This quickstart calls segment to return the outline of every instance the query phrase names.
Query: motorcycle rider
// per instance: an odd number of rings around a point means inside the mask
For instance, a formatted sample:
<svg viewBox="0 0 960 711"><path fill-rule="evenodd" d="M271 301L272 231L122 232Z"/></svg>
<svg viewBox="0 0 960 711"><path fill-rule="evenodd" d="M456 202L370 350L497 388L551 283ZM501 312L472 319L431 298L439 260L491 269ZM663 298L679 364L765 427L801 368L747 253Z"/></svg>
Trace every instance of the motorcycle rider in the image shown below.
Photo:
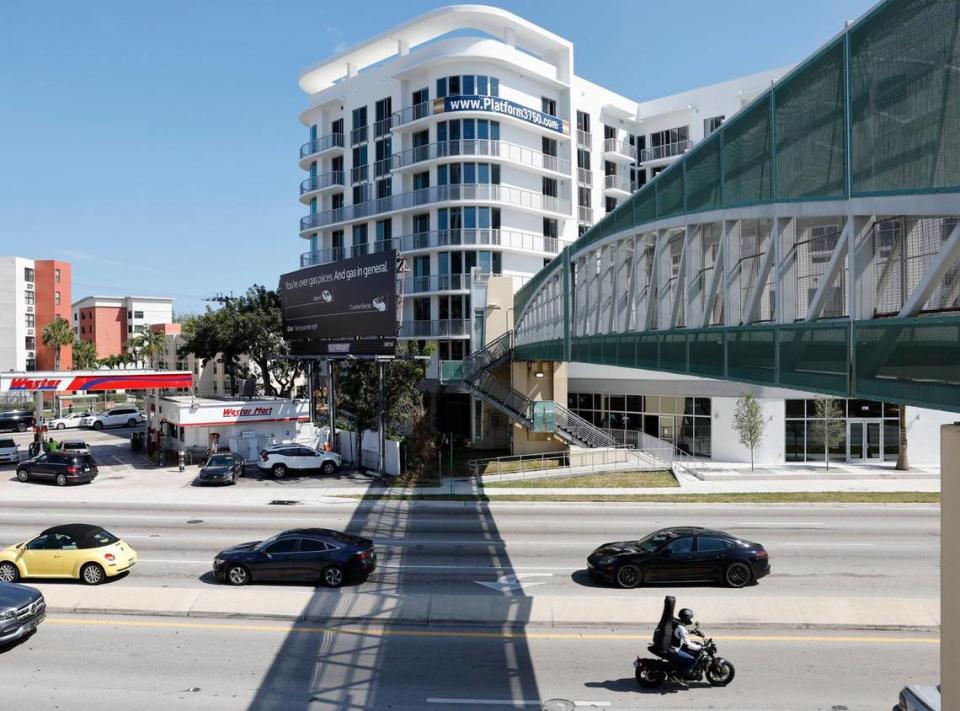
<svg viewBox="0 0 960 711"><path fill-rule="evenodd" d="M671 641L669 649L669 658L675 668L675 672L671 679L684 688L688 688L684 680L696 662L697 657L703 645L690 639L686 626L693 623L694 611L688 608L682 608L678 614L678 619L674 621Z"/></svg>

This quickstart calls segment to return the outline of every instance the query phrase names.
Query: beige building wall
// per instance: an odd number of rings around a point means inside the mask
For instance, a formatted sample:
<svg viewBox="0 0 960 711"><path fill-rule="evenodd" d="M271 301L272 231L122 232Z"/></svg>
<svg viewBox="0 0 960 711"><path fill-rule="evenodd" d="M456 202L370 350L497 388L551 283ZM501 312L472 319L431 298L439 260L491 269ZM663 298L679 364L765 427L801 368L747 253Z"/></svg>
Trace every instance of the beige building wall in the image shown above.
<svg viewBox="0 0 960 711"><path fill-rule="evenodd" d="M513 388L523 393L532 400L552 400L565 406L567 399L567 367L566 363L547 361L512 362L510 368ZM512 453L516 455L548 452L565 451L567 447L566 443L558 437L550 433L531 432L518 423L513 423ZM538 372L543 374L542 378L535 377Z"/></svg>
<svg viewBox="0 0 960 711"><path fill-rule="evenodd" d="M942 709L960 709L960 680L947 670L960 670L960 424L941 426L941 489L942 493L941 514L941 652L940 667L942 702Z"/></svg>

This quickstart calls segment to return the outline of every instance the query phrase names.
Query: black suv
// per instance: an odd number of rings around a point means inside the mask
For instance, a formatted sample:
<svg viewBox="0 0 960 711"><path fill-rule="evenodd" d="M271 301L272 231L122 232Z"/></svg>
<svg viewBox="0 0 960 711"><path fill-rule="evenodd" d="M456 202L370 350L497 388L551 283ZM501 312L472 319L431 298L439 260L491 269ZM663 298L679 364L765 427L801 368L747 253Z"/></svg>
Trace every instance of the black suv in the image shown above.
<svg viewBox="0 0 960 711"><path fill-rule="evenodd" d="M42 480L54 481L57 485L62 486L69 484L86 483L94 480L99 472L92 456L88 453L66 452L50 452L21 463L17 469L17 476L19 481Z"/></svg>
<svg viewBox="0 0 960 711"><path fill-rule="evenodd" d="M15 410L11 411L0 412L0 431L9 431L14 430L20 432L24 432L29 428L33 427L35 420L33 413L30 411L21 411Z"/></svg>

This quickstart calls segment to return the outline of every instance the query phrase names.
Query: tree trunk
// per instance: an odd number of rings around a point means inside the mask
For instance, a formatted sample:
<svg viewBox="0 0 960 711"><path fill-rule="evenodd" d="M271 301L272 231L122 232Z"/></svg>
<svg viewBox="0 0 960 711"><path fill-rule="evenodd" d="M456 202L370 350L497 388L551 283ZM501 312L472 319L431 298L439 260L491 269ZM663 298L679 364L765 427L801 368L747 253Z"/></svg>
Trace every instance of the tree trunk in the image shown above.
<svg viewBox="0 0 960 711"><path fill-rule="evenodd" d="M898 456L895 469L905 471L910 469L907 449L908 443L907 432L906 409L906 405L901 405L899 412L899 445Z"/></svg>
<svg viewBox="0 0 960 711"><path fill-rule="evenodd" d="M263 385L264 396L274 396L276 392L273 386L270 375L268 362L265 360L256 362L261 372L261 377Z"/></svg>
<svg viewBox="0 0 960 711"><path fill-rule="evenodd" d="M54 370L59 372L60 368L60 348L58 345L55 349L55 359Z"/></svg>
<svg viewBox="0 0 960 711"><path fill-rule="evenodd" d="M754 449L755 448L751 447L751 472L755 471L754 470Z"/></svg>
<svg viewBox="0 0 960 711"><path fill-rule="evenodd" d="M825 431L825 435L824 437L825 443L824 447L825 457L826 470L829 471L829 456L830 442L829 431ZM827 423L827 428L829 425L829 420Z"/></svg>

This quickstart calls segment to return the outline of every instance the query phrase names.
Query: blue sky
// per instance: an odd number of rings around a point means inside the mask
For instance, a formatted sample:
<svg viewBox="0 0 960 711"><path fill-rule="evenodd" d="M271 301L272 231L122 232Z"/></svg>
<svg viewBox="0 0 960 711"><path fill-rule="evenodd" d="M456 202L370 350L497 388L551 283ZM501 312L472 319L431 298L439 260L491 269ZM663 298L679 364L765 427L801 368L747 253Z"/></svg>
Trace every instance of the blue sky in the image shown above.
<svg viewBox="0 0 960 711"><path fill-rule="evenodd" d="M74 299L93 293L174 295L177 312L201 312L204 298L218 292L240 292L254 282L275 286L280 273L294 268L307 245L297 236L298 218L307 211L298 201L298 148L308 137L297 117L308 101L296 84L300 71L325 57L429 9L450 3L421 0L348 2L219 0L94 1L6 0L0 12L0 253L39 258L57 257L73 261ZM638 100L650 98L800 61L873 4L870 0L743 0L732 2L603 1L495 2L575 42L577 74Z"/></svg>

